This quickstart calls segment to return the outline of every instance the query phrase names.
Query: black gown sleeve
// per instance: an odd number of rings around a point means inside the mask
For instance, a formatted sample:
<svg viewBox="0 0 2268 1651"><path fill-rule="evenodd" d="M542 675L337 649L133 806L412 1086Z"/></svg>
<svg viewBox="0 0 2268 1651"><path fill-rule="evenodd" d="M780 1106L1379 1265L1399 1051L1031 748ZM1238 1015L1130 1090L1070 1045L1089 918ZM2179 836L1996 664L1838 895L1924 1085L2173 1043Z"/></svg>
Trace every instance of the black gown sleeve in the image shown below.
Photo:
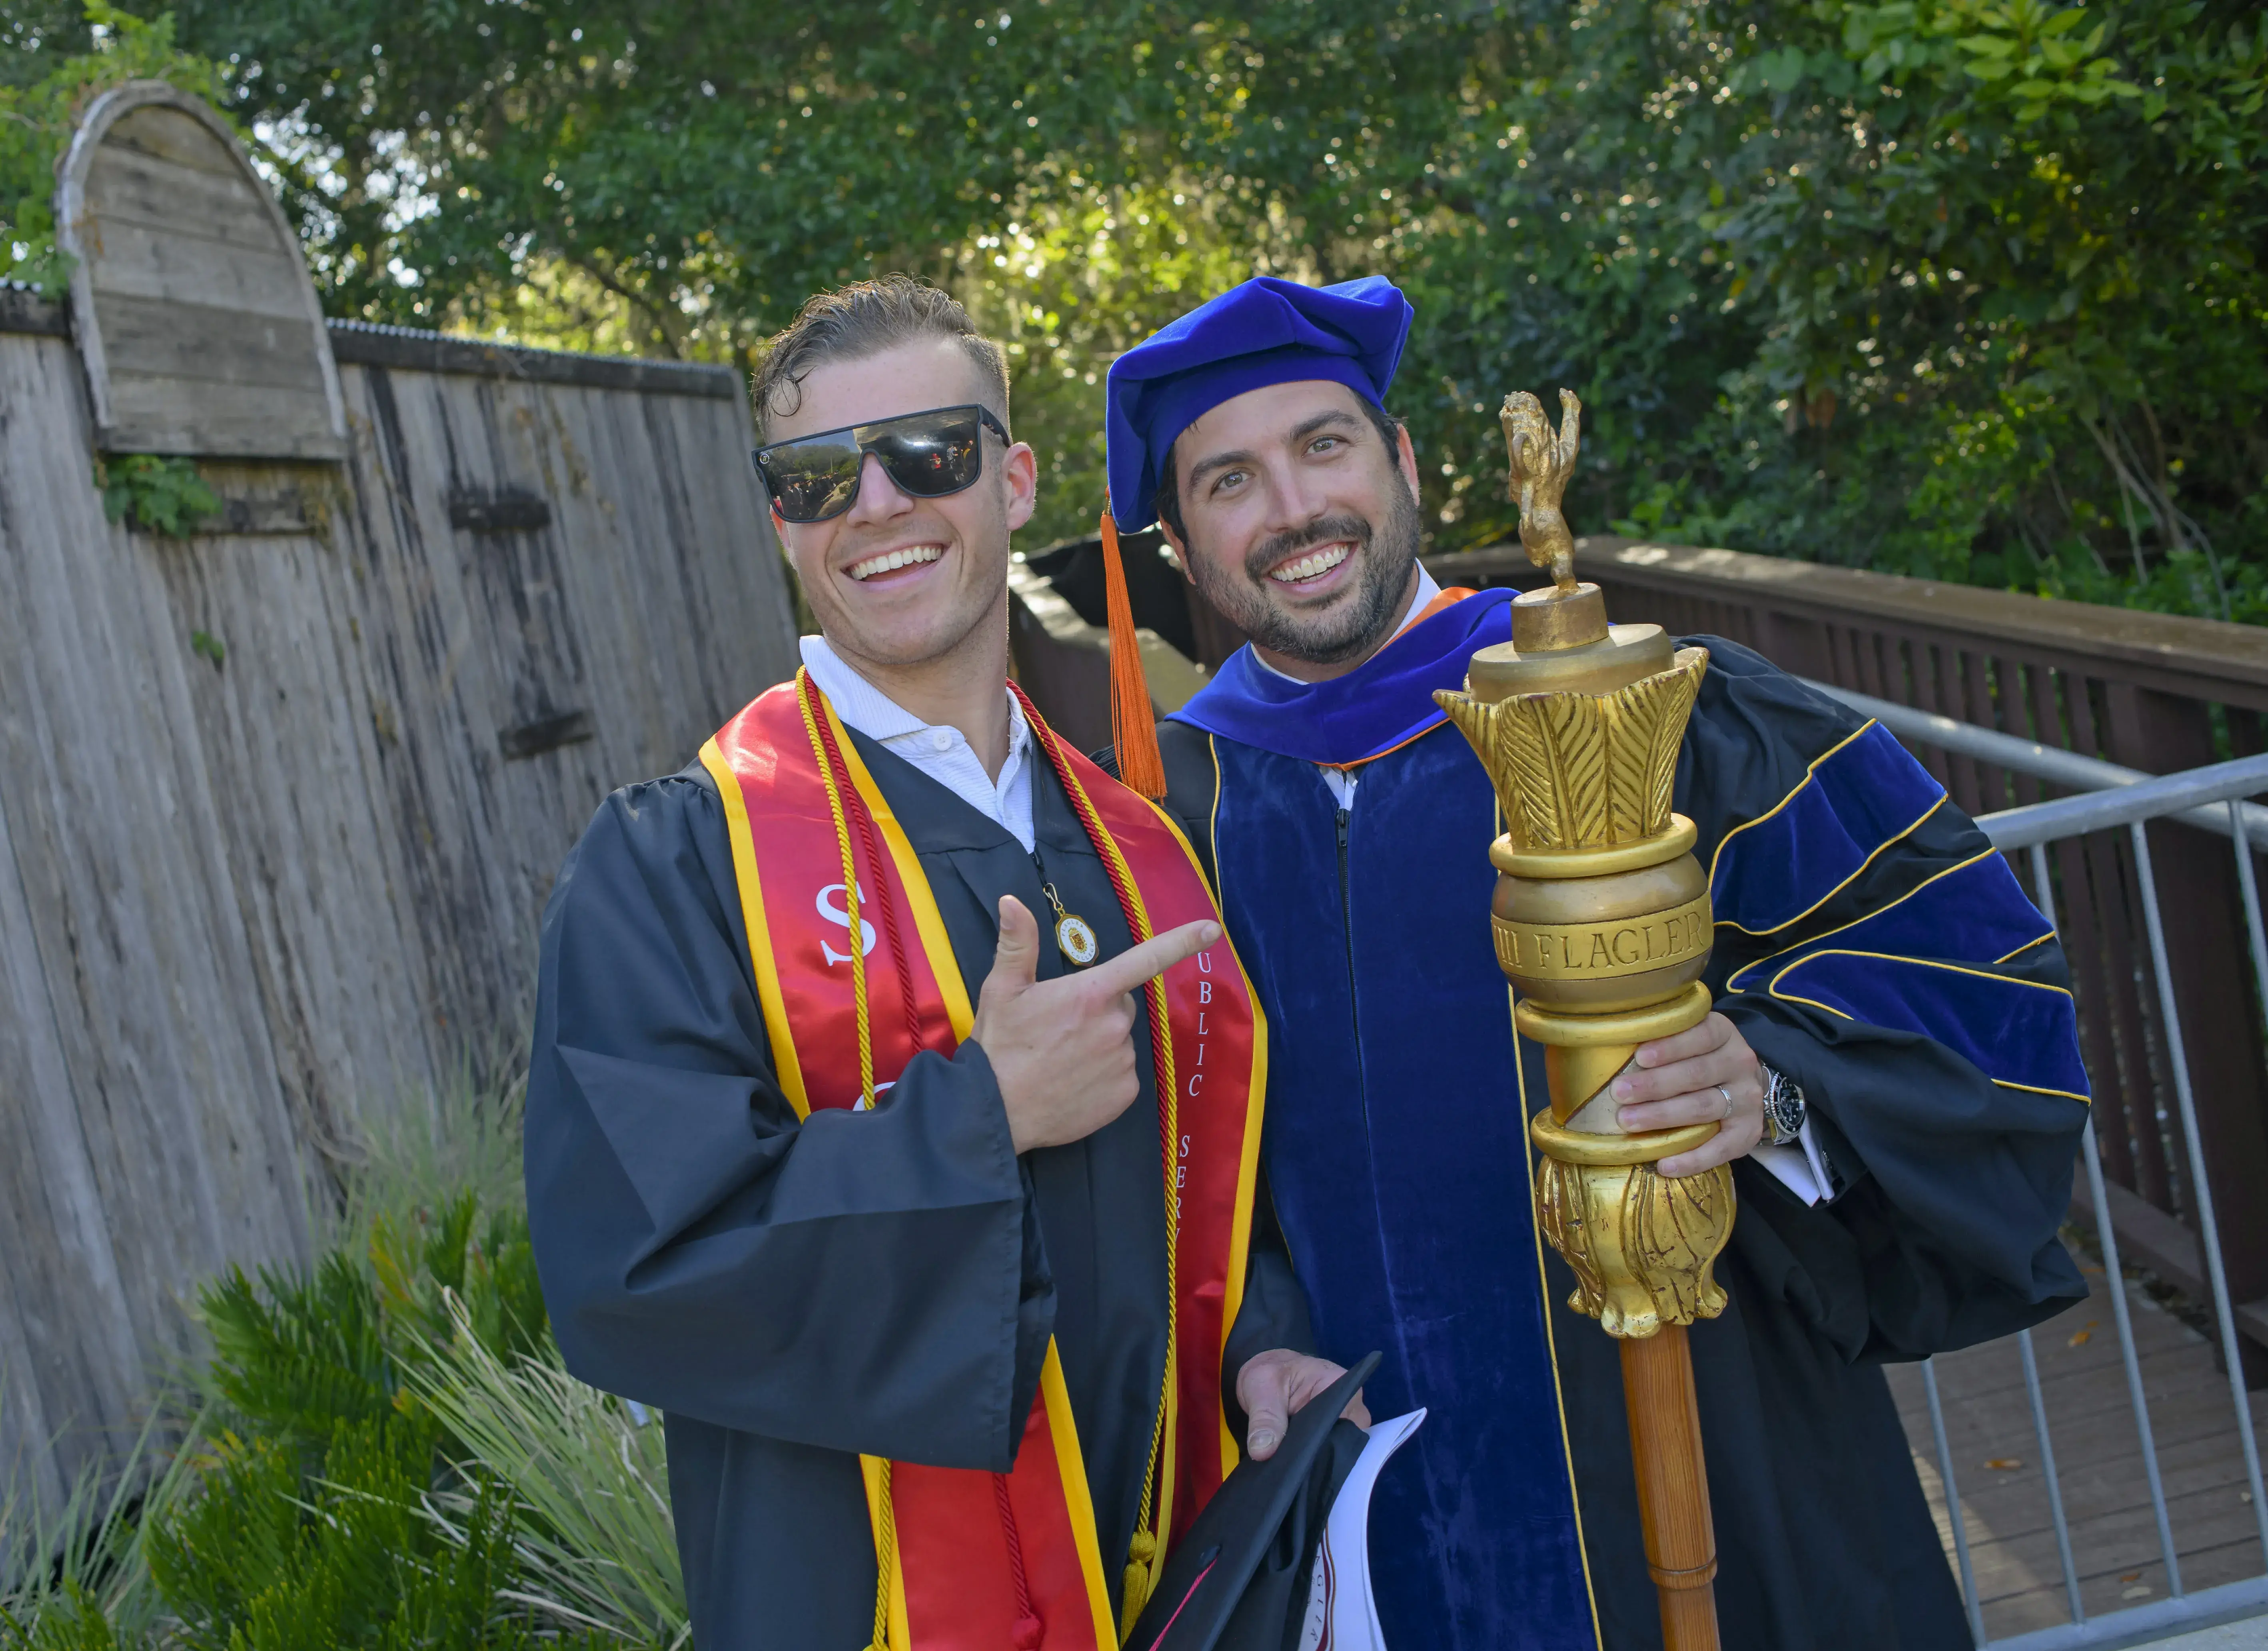
<svg viewBox="0 0 2268 1651"><path fill-rule="evenodd" d="M1781 957L1844 941L1850 926L1982 856L1992 870L1984 835L1948 800L1883 849L1818 909L1778 932L1756 938L1720 924L1709 977L1719 1004L1761 1058L1802 1086L1822 1149L1846 1190L1831 1203L1807 1208L1754 1164L1742 1167L1734 1242L1756 1271L1850 1358L1911 1359L1998 1337L2042 1321L2086 1293L2078 1270L2058 1238L2087 1104L2080 1098L1999 1081L1954 1046L1921 1030L1873 1024L1756 989ZM1698 826L1703 861L1734 827L1768 814L1803 782L1810 763L1859 730L1865 719L1723 638L1697 638L1712 654L1680 767L1678 805ZM2068 970L2052 936L2009 956L1963 954L1957 935L1932 941L1939 958L2003 980L2067 989ZM2013 883L1998 898L2022 901Z"/></svg>
<svg viewBox="0 0 2268 1651"><path fill-rule="evenodd" d="M824 1110L799 1122L776 1082L742 930L721 805L705 780L685 776L625 788L604 802L560 875L545 915L525 1139L531 1233L555 1331L570 1369L595 1385L684 1416L794 1443L953 1467L1005 1470L1012 1465L1055 1319L1055 1289L998 1087L981 1048L920 1055L874 1111Z"/></svg>

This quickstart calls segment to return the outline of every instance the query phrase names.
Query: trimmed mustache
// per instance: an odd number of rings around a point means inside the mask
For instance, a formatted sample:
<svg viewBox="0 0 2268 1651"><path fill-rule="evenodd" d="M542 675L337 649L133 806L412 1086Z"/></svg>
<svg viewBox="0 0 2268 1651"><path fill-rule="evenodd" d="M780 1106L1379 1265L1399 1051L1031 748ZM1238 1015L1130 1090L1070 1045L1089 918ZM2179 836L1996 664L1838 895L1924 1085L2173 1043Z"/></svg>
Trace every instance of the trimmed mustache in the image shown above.
<svg viewBox="0 0 2268 1651"><path fill-rule="evenodd" d="M1247 555L1245 564L1248 577L1256 583L1266 579L1270 570L1299 553L1326 542L1350 540L1359 550L1367 547L1374 532L1370 523L1358 516L1342 513L1322 515L1301 526L1264 540Z"/></svg>

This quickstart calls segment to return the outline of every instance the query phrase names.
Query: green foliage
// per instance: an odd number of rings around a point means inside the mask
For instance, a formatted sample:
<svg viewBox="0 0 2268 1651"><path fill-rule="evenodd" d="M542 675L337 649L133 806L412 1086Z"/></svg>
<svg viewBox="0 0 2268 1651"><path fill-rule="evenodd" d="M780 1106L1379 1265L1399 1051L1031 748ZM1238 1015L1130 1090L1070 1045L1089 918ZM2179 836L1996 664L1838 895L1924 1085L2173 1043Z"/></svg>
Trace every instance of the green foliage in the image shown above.
<svg viewBox="0 0 2268 1651"><path fill-rule="evenodd" d="M306 1278L263 1269L257 1286L236 1268L202 1293L202 1316L215 1348L208 1375L217 1394L265 1434L317 1448L325 1447L342 1426L373 1424L393 1412L396 1363L381 1337L382 1308L371 1280L351 1257L334 1250Z"/></svg>
<svg viewBox="0 0 2268 1651"><path fill-rule="evenodd" d="M547 1321L524 1214L515 1210L490 1211L482 1220L475 1196L469 1190L444 1204L428 1220L401 1222L382 1214L374 1222L369 1249L379 1295L398 1345L415 1350L447 1344L460 1328L505 1357L529 1357L540 1352Z"/></svg>
<svg viewBox="0 0 2268 1651"><path fill-rule="evenodd" d="M0 1647L8 1651L117 1651L119 1640L110 1621L99 1603L77 1582L67 1583L27 1628L22 1619L4 1607L0 1607Z"/></svg>
<svg viewBox="0 0 2268 1651"><path fill-rule="evenodd" d="M53 209L57 168L80 114L99 92L134 78L161 78L218 103L227 98L217 65L176 48L173 18L163 13L149 20L99 0L88 0L83 12L44 0L19 10L12 2L0 15L0 278L19 280L52 294L69 282L69 260L55 246Z"/></svg>
<svg viewBox="0 0 2268 1651"><path fill-rule="evenodd" d="M21 1544L27 1555L63 1554L61 1578L0 1577L0 1651L294 1650L314 1645L378 1651L524 1651L531 1646L681 1646L688 1620L666 1498L662 1430L566 1375L550 1337L529 1249L518 1173L517 1109L505 1102L461 1100L439 1109L409 1103L367 1143L334 1245L309 1271L232 1270L202 1292L200 1307L213 1351L198 1378L209 1407L134 1520L122 1495L99 1524L86 1504ZM0 1498L0 1536L12 1535L12 1502Z"/></svg>
<svg viewBox="0 0 2268 1651"><path fill-rule="evenodd" d="M182 537L224 511L223 502L203 480L192 459L134 454L95 459L93 474L95 485L101 493L106 516L113 524L127 520L139 530L173 537Z"/></svg>
<svg viewBox="0 0 2268 1651"><path fill-rule="evenodd" d="M902 0L832 11L546 0L469 10L431 0L184 0L185 40L229 67L229 107L265 132L332 307L379 320L503 330L534 341L740 360L813 289L889 267L951 284L1011 346L1020 429L1040 442L1045 482L1035 539L1085 529L1101 505L1101 375L1111 356L1199 298L1256 270L1325 281L1381 269L1403 282L1420 313L1395 395L1421 446L1432 531L1445 547L1501 537L1512 520L1495 409L1506 389L1574 387L1592 410L1578 520L1889 569L2198 611L2250 615L2268 548L2260 404L2268 388L2268 17L2241 0L2143 0L2058 7L2037 0L1596 0L1571 9L1525 0L1433 9L1399 0L1227 6L1202 0L1039 0L1014 8Z"/></svg>
<svg viewBox="0 0 2268 1651"><path fill-rule="evenodd" d="M144 1537L148 1515L175 1505L190 1492L196 1476L192 1459L206 1419L202 1411L179 1415L162 1404L153 1407L122 1462L83 1469L59 1507L46 1506L12 1473L0 1486L0 1651L94 1651L143 1643L163 1609L149 1572Z"/></svg>
<svg viewBox="0 0 2268 1651"><path fill-rule="evenodd" d="M295 1651L315 1645L462 1651L526 1646L531 1631L498 1612L497 1595L514 1574L509 1505L487 1485L470 1498L463 1522L446 1536L424 1511L433 1470L437 1430L414 1417L396 1415L337 1424L327 1442L317 1477L305 1477L296 1451L274 1439L222 1439L197 1501L152 1531L152 1572L180 1618L181 1643L198 1651Z"/></svg>

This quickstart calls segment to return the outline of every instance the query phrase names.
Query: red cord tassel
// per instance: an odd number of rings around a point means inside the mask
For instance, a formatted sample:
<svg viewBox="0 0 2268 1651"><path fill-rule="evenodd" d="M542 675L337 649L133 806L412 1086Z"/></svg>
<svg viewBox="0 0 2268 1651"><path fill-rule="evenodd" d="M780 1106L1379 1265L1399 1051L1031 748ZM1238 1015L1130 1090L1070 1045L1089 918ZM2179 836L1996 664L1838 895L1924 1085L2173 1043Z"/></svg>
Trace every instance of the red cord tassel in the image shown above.
<svg viewBox="0 0 2268 1651"><path fill-rule="evenodd" d="M1045 1631L1030 1596L1027 1574L1020 1545L1020 1534L1012 1506L1007 1475L994 1473L993 1478L998 1508L1010 1563L1010 1572L1017 1614L1011 1636L1011 1651L1042 1651Z"/></svg>
<svg viewBox="0 0 2268 1651"><path fill-rule="evenodd" d="M1112 724L1119 779L1123 785L1153 800L1164 798L1166 788L1152 702L1143 668L1115 521L1107 511L1101 518L1101 534L1105 569L1109 641Z"/></svg>

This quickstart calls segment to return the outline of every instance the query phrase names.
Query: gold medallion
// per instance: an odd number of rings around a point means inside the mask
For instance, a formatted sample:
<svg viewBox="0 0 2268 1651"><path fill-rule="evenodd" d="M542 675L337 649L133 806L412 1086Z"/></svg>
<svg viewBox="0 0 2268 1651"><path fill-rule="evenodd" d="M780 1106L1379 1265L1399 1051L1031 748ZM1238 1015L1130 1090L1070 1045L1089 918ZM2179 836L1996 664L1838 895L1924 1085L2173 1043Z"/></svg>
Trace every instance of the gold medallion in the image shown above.
<svg viewBox="0 0 2268 1651"><path fill-rule="evenodd" d="M1085 967L1094 962L1099 953L1099 941L1094 931L1085 919L1066 910L1051 882L1044 882L1042 890L1059 918L1054 932L1059 949L1069 962L1075 967Z"/></svg>
<svg viewBox="0 0 2268 1651"><path fill-rule="evenodd" d="M1069 961L1076 966L1083 967L1092 963L1098 954L1099 945L1094 932L1085 920L1074 915L1064 915L1057 925L1056 935L1059 947Z"/></svg>

